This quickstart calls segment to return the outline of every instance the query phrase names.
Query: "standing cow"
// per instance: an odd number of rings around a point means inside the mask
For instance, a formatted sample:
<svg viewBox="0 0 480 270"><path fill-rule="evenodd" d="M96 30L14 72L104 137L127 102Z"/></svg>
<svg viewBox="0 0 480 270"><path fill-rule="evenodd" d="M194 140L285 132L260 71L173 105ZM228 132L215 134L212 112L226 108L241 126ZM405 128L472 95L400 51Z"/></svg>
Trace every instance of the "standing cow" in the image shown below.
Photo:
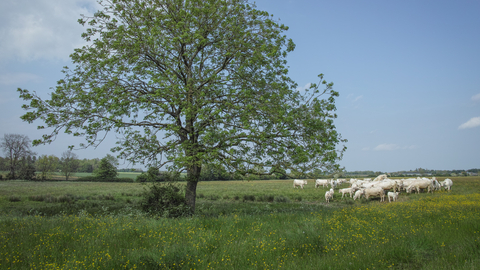
<svg viewBox="0 0 480 270"><path fill-rule="evenodd" d="M302 189L305 187L303 186L307 184L307 180L299 180L295 179L293 182L293 186L294 188L299 187L301 187Z"/></svg>

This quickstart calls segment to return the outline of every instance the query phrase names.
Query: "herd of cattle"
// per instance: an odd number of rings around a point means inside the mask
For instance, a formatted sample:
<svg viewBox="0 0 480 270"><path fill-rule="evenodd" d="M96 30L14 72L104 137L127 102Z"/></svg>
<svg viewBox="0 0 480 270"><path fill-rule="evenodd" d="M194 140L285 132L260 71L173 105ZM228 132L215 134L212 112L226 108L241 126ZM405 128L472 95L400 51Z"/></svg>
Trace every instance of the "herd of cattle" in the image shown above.
<svg viewBox="0 0 480 270"><path fill-rule="evenodd" d="M377 176L375 179L367 178L362 180L358 179L351 179L348 181L345 179L317 179L315 182L315 188L321 186L326 187L331 186L330 190L326 191L325 196L327 204L333 197L333 195L338 186L343 183L349 183L351 187L338 189L338 192L341 193L343 198L345 194L350 194L350 196L353 200L361 198L363 196L368 199L375 196L379 196L381 201L385 201L385 196L387 195L389 202L397 200L399 194L403 189L407 194L416 191L418 194L422 189L432 193L436 190L444 189L450 191L453 184L452 180L448 178L441 182L437 181L436 177L426 178L392 179L388 179L386 174ZM303 189L305 184L307 186L307 180L300 180L294 179L293 184L294 189L298 187Z"/></svg>

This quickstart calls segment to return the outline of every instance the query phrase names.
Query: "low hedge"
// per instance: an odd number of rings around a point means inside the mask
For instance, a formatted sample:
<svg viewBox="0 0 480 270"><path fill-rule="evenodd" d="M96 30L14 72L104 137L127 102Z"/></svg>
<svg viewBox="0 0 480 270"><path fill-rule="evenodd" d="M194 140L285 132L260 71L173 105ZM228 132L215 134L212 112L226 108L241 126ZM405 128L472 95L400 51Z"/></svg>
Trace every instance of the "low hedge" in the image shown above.
<svg viewBox="0 0 480 270"><path fill-rule="evenodd" d="M83 182L135 182L135 180L131 178L126 177L120 178L115 178L103 179L93 176L87 176L83 177L80 177L72 181Z"/></svg>

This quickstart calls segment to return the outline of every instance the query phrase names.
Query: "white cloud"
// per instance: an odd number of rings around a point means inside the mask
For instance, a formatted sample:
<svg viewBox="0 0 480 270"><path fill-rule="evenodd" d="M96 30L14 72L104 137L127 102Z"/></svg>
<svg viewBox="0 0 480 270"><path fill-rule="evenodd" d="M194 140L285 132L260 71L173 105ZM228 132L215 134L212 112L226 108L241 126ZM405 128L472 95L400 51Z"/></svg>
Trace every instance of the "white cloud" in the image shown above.
<svg viewBox="0 0 480 270"><path fill-rule="evenodd" d="M353 102L357 102L359 100L363 98L363 95L361 95L357 97L353 100Z"/></svg>
<svg viewBox="0 0 480 270"><path fill-rule="evenodd" d="M362 148L362 151L368 151L371 149L369 147L366 147Z"/></svg>
<svg viewBox="0 0 480 270"><path fill-rule="evenodd" d="M466 122L460 125L458 128L459 129L473 128L479 126L480 126L480 117L474 117L472 118Z"/></svg>
<svg viewBox="0 0 480 270"><path fill-rule="evenodd" d="M480 92L479 94L472 96L471 100L476 101L480 101Z"/></svg>
<svg viewBox="0 0 480 270"><path fill-rule="evenodd" d="M401 149L399 148L401 147L396 144L388 144L384 143L379 145L374 148L375 151L391 151Z"/></svg>
<svg viewBox="0 0 480 270"><path fill-rule="evenodd" d="M311 84L312 83L307 83L306 85L302 87L298 87L297 90L298 91L304 91L310 88Z"/></svg>
<svg viewBox="0 0 480 270"><path fill-rule="evenodd" d="M72 1L58 0L4 0L0 2L0 60L11 59L19 59L23 61L27 61L40 59L61 60L66 60L73 51L74 48L80 47L85 44L80 35L85 29L76 21L80 18L80 14L89 15L93 14L93 7L98 7L94 0L76 0Z"/></svg>
<svg viewBox="0 0 480 270"><path fill-rule="evenodd" d="M355 97L355 95L353 94L348 94L347 97L347 99L352 101L354 103L363 98L363 95L360 95Z"/></svg>
<svg viewBox="0 0 480 270"><path fill-rule="evenodd" d="M7 73L3 74L0 74L0 84L8 85L19 84L23 83L30 82L38 83L42 81L41 77L37 75L29 73Z"/></svg>

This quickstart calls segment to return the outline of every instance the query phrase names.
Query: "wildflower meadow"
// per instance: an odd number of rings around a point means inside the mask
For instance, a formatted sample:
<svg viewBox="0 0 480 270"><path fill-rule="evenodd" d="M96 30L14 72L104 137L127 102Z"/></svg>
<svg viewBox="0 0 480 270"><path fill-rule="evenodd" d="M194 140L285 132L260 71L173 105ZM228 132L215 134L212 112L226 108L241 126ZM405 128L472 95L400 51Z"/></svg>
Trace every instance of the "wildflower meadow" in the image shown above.
<svg viewBox="0 0 480 270"><path fill-rule="evenodd" d="M198 188L197 213L191 217L171 219L148 216L139 210L138 201L145 186L137 183L85 183L6 181L0 182L0 269L478 269L480 262L480 177L459 177L453 179L452 191L438 191L434 193L407 194L401 193L398 201L393 203L361 199L342 198L337 192L329 205L324 200L325 188L315 189L313 179L302 190L293 188L290 180L255 181L201 182Z"/></svg>

